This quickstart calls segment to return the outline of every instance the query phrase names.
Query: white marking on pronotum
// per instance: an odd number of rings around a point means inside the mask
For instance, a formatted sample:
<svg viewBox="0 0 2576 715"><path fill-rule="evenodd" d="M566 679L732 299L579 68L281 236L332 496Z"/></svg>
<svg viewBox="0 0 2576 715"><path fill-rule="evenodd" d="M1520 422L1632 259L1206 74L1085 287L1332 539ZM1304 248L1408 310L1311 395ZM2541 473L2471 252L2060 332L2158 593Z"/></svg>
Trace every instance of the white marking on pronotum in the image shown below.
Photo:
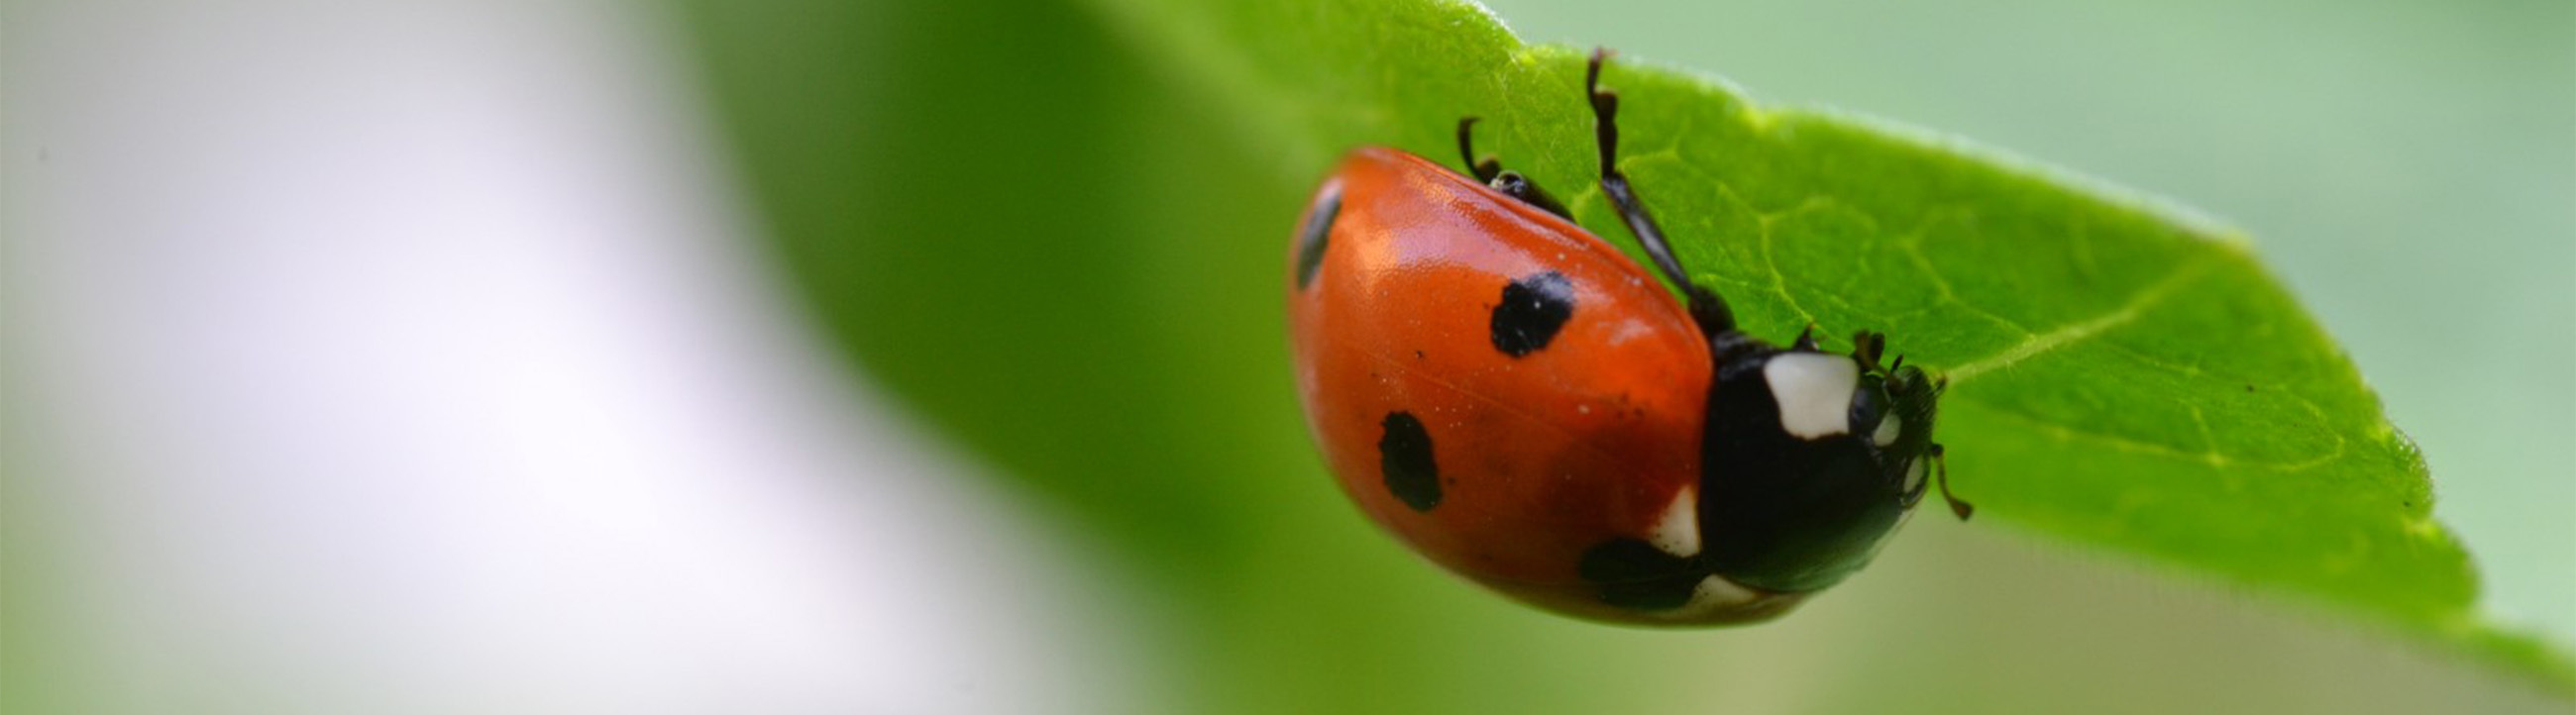
<svg viewBox="0 0 2576 715"><path fill-rule="evenodd" d="M1696 487L1684 486L1678 491L1654 526L1651 543L1664 552L1681 557L1692 557L1700 552L1702 545L1697 516Z"/></svg>
<svg viewBox="0 0 2576 715"><path fill-rule="evenodd" d="M1894 414L1887 414L1873 434L1871 439L1875 445L1882 448L1890 446L1900 438L1902 430L1902 421L1901 416Z"/></svg>
<svg viewBox="0 0 2576 715"><path fill-rule="evenodd" d="M1801 439L1812 440L1850 432L1849 412L1859 375L1857 363L1848 357L1819 353L1792 352L1775 355L1764 365L1764 376L1779 408L1781 425L1790 434Z"/></svg>
<svg viewBox="0 0 2576 715"><path fill-rule="evenodd" d="M1924 459L1917 458L1909 461L1906 471L1903 489L1905 493L1910 494L1921 488L1924 482L1926 468Z"/></svg>

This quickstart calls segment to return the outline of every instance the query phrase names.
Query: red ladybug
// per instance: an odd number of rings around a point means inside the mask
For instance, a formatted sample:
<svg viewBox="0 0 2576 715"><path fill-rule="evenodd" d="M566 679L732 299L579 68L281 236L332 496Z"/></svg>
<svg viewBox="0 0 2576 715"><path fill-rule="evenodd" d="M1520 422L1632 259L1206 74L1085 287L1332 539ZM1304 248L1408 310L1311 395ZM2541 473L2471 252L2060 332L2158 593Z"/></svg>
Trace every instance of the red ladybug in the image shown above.
<svg viewBox="0 0 2576 715"><path fill-rule="evenodd" d="M1584 85L1596 117L1602 191L1684 302L1616 248L1572 223L1565 208L1520 175L1473 155L1468 118L1457 129L1472 177L1398 150L1370 147L1353 151L1318 189L1292 247L1288 290L1298 384L1312 431L1345 491L1367 515L1439 565L1517 599L1568 614L1612 621L1659 624L1736 624L1773 617L1860 569L1926 491L1925 473L1943 454L1931 436L1941 384L1913 366L1879 364L1885 337L1863 332L1849 355L1821 352L1807 333L1784 349L1741 332L1720 296L1691 282L1616 164L1615 94L1597 87L1604 53L1594 54ZM1961 519L1970 508L1948 495L1944 468L1942 490Z"/></svg>

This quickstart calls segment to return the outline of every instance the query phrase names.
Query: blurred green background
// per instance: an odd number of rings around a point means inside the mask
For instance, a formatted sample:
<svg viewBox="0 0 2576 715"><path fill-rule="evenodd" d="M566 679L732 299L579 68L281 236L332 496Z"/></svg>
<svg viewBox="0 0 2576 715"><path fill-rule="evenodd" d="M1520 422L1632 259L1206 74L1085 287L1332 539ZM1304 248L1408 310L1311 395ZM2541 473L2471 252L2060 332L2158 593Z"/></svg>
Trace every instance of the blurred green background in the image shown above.
<svg viewBox="0 0 2576 715"><path fill-rule="evenodd" d="M0 712L484 713L489 712L1245 713L1862 712L2566 712L2523 680L2342 618L2013 528L2008 519L1917 518L1874 566L1781 622L1727 631L1647 631L1576 622L1513 605L1428 567L1355 514L1321 470L1294 404L1280 306L1288 229L1334 147L1274 145L1308 108L1228 82L1225 41L1177 32L1232 6L1159 0L378 3L17 1L0 15ZM2160 196L2235 223L2345 345L2431 459L2443 518L2481 561L2489 615L2565 645L2576 636L2576 483L2561 464L2576 381L2562 366L2576 330L2576 5L2548 2L1739 2L1503 0L1495 12L1531 41L1614 46L1632 58L1721 75L1763 101L1884 116ZM1367 1L1278 5L1366 30ZM1345 115L1348 127L1407 126L1408 118Z"/></svg>
<svg viewBox="0 0 2576 715"><path fill-rule="evenodd" d="M1161 53L1081 1L1006 3L684 3L717 108L783 268L864 373L1074 529L1098 535L1109 569L1138 594L1166 687L1187 710L1213 712L1556 712L1606 709L1800 711L2443 710L2550 706L2475 669L2268 603L1986 527L1920 519L1872 570L1779 625L1722 632L1642 632L1563 621L1504 603L1422 566L1352 513L1319 470L1292 400L1278 298L1284 237L1319 166L1303 154L1260 145L1245 118L1179 82ZM2443 517L2481 560L2492 613L2576 641L2576 524L2559 516L2576 491L2552 445L2576 429L2576 378L2557 364L2576 340L2576 119L2576 13L2568 3L1852 3L1506 0L1494 10L1529 41L1612 45L1633 56L1716 72L1769 102L1834 107L1933 128L2165 197L2239 224L2349 350L2432 461Z"/></svg>

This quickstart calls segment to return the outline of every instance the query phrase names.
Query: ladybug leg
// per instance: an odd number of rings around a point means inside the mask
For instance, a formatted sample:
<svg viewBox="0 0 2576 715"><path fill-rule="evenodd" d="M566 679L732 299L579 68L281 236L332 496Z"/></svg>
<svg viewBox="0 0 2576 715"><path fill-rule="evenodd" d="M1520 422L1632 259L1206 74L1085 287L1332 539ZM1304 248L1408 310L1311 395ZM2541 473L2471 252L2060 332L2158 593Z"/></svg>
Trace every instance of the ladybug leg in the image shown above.
<svg viewBox="0 0 2576 715"><path fill-rule="evenodd" d="M1973 505L1956 497L1952 491L1946 465L1946 451L1942 445L1934 444L1929 451L1929 456L1934 460L1939 488L1945 500L1955 515L1962 521L1968 520L1974 511Z"/></svg>
<svg viewBox="0 0 2576 715"><path fill-rule="evenodd" d="M1490 155L1479 157L1472 147L1471 128L1480 119L1476 117L1465 117L1460 120L1457 130L1459 148L1472 176L1491 188L1560 217L1572 220L1570 213L1561 203L1518 172L1504 170L1497 159Z"/></svg>
<svg viewBox="0 0 2576 715"><path fill-rule="evenodd" d="M1460 118L1456 131L1457 141L1461 155L1471 175L1480 182L1492 183L1502 171L1498 159L1490 155L1479 157L1473 149L1471 134L1473 125L1480 121L1480 117L1469 116Z"/></svg>
<svg viewBox="0 0 2576 715"><path fill-rule="evenodd" d="M1505 170L1488 183L1491 188L1514 197L1548 212L1571 221L1570 212L1557 200L1517 172Z"/></svg>
<svg viewBox="0 0 2576 715"><path fill-rule="evenodd" d="M1610 51L1598 48L1590 59L1585 82L1587 96L1596 116L1596 137L1600 162L1601 187L1623 220L1667 279L1687 295L1689 310L1702 332L1712 338L1735 332L1735 322L1730 307L1715 293L1694 283L1675 257L1659 226L1646 211L1627 179L1615 164L1618 135L1615 119L1618 98L1614 92L1599 88L1599 76Z"/></svg>

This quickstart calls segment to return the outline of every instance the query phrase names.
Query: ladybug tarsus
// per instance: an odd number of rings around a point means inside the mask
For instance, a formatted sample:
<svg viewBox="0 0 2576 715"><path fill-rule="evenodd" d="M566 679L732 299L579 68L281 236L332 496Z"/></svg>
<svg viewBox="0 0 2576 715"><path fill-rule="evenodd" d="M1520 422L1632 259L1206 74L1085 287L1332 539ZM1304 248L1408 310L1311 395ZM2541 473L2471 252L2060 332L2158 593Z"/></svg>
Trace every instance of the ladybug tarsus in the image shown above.
<svg viewBox="0 0 2576 715"><path fill-rule="evenodd" d="M1490 155L1478 157L1472 146L1472 126L1481 120L1478 116L1461 117L1457 130L1459 147L1468 169L1468 174L1495 190L1568 220L1572 220L1570 212L1557 200L1520 173L1503 169L1498 159Z"/></svg>
<svg viewBox="0 0 2576 715"><path fill-rule="evenodd" d="M1480 117L1466 116L1459 120L1456 132L1459 149L1464 163L1470 174L1480 182L1492 183L1502 171L1499 160L1491 155L1480 157L1473 150L1472 135L1472 127L1480 121Z"/></svg>
<svg viewBox="0 0 2576 715"><path fill-rule="evenodd" d="M1618 136L1615 120L1617 97L1615 92L1599 88L1599 77L1604 64L1611 53L1607 48L1596 48L1588 63L1585 87L1588 100L1596 115L1596 133L1601 173L1605 176L1617 174L1615 159Z"/></svg>
<svg viewBox="0 0 2576 715"><path fill-rule="evenodd" d="M1934 461L1937 484L1949 507L1959 520L1963 522L1969 520L1974 511L1973 505L1956 497L1951 488L1946 463L1946 450L1942 445L1932 444L1927 455Z"/></svg>

